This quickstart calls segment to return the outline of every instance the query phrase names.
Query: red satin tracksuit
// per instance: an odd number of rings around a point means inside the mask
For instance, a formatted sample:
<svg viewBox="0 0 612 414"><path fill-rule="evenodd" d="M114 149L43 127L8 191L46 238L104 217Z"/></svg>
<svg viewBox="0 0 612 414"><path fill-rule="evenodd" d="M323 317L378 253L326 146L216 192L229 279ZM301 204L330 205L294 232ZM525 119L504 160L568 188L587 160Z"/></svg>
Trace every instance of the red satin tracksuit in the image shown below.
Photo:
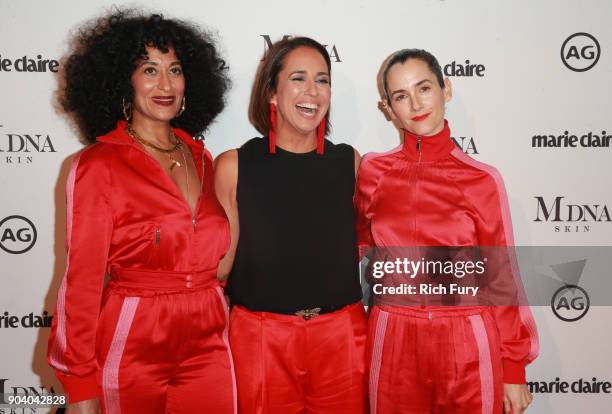
<svg viewBox="0 0 612 414"><path fill-rule="evenodd" d="M239 414L361 414L365 413L364 360L367 327L364 307L360 301L337 311L317 316L309 320L296 316L265 312L254 312L239 306L233 306L230 321L230 341L235 358L239 398Z"/></svg>
<svg viewBox="0 0 612 414"><path fill-rule="evenodd" d="M48 348L48 359L62 382L71 402L98 398L104 413L236 413L237 409L233 364L228 341L228 309L216 275L217 264L229 247L229 226L224 211L216 199L213 186L213 166L210 154L184 131L176 129L175 133L191 150L202 184L201 195L194 215L181 192L157 161L127 135L124 122L119 122L117 128L74 157L67 185L67 268L60 290ZM105 273L111 278L104 288Z"/></svg>
<svg viewBox="0 0 612 414"><path fill-rule="evenodd" d="M525 306L374 306L370 312L368 333L369 395L371 414L402 413L467 413L498 414L503 410L503 383L525 383L525 366L538 355L537 331L529 308ZM387 153L366 155L361 163L355 199L360 250L365 252L369 247L414 246L510 246L514 244L510 214L503 182L498 171L465 155L451 140L449 127L446 122L443 131L433 136L419 137L406 132L403 145Z"/></svg>

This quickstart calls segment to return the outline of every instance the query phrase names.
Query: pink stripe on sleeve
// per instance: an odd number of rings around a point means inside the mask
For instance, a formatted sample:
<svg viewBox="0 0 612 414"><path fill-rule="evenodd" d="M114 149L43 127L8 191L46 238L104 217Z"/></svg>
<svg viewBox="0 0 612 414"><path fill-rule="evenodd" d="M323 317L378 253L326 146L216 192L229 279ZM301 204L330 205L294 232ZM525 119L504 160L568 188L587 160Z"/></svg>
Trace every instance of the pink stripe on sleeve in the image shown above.
<svg viewBox="0 0 612 414"><path fill-rule="evenodd" d="M464 153L458 148L454 148L450 154L462 162L475 168L486 172L493 178L496 185L505 238L507 246L515 247L515 243L513 233L513 228L506 189L499 171L493 167L475 160ZM528 306L519 306L519 313L521 321L529 333L530 343L530 351L527 360L531 361L535 359L539 353L539 340L534 319ZM512 272L518 292L519 298L519 304L526 304L528 303L519 274L520 271L515 251L512 247L508 252L510 255L510 261Z"/></svg>
<svg viewBox="0 0 612 414"><path fill-rule="evenodd" d="M76 173L82 152L81 150L73 158L70 171L67 179L66 190L66 238L67 256L66 269L58 294L57 308L55 318L57 318L57 325L55 339L52 345L49 361L53 367L68 374L68 368L65 362L64 356L67 346L65 303L67 284L67 277L70 266L70 251L72 234L74 190L76 178Z"/></svg>

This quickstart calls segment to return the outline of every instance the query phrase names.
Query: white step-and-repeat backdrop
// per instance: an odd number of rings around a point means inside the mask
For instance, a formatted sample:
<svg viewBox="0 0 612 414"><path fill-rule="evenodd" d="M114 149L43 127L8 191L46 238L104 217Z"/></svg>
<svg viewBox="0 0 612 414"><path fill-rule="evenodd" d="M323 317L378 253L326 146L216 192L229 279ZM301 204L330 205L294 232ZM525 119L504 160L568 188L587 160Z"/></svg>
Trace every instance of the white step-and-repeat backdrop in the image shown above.
<svg viewBox="0 0 612 414"><path fill-rule="evenodd" d="M612 161L612 24L612 1L522 0L395 0L227 1L191 0L132 2L125 4L196 22L216 32L233 81L226 109L206 134L207 144L214 156L258 134L248 122L247 109L255 70L269 43L288 35L308 35L326 45L333 61L332 140L348 142L362 153L387 150L400 144L400 135L378 108L377 74L384 59L394 50L410 47L425 48L437 56L454 87L454 99L446 106L453 137L465 152L498 168L506 180L518 246L612 246L612 185L609 174ZM56 296L65 263L65 216L64 189L71 155L82 147L55 101L60 61L66 54L71 33L83 22L101 14L111 7L105 0L65 1L0 0L0 393L62 391L45 361L46 347ZM580 290L572 290L573 300L538 304L533 310L540 331L541 355L528 369L528 379L535 398L530 413L612 413L612 364L610 355L612 308L602 299L588 307ZM549 273L561 283L577 283L582 279L610 278L609 274L590 274L587 266L569 266L570 272ZM0 413L14 412L0 407Z"/></svg>

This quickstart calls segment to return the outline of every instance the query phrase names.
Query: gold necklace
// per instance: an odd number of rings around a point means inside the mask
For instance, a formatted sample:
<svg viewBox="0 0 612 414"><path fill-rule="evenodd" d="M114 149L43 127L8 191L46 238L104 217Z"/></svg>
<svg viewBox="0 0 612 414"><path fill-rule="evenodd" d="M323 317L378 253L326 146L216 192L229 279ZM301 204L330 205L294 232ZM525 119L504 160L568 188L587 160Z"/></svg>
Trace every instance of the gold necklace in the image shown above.
<svg viewBox="0 0 612 414"><path fill-rule="evenodd" d="M170 154L178 150L180 151L185 166L186 198L187 203L191 208L190 199L190 183L187 159L184 150L182 149L183 145L182 141L176 137L176 136L171 129L170 133L175 144L172 149L164 149L153 144L144 139L132 128L131 124L126 125L126 132L134 139L143 145L153 149L166 155L172 161L169 169L171 173L175 166L182 167L181 163L173 158Z"/></svg>
<svg viewBox="0 0 612 414"><path fill-rule="evenodd" d="M191 208L190 198L191 200L190 193L189 176L188 169L188 165L186 157L184 152L181 148L181 152L185 166L185 170L186 188L187 192L186 197L187 203L189 206Z"/></svg>
<svg viewBox="0 0 612 414"><path fill-rule="evenodd" d="M157 151L166 155L170 159L171 163L169 170L172 171L175 166L181 167L181 163L172 157L171 154L182 148L183 143L176 136L171 129L170 132L171 140L174 141L174 147L169 149L163 148L156 145L148 141L143 138L133 129L131 124L128 124L126 128L126 132L134 139L143 145L153 149Z"/></svg>

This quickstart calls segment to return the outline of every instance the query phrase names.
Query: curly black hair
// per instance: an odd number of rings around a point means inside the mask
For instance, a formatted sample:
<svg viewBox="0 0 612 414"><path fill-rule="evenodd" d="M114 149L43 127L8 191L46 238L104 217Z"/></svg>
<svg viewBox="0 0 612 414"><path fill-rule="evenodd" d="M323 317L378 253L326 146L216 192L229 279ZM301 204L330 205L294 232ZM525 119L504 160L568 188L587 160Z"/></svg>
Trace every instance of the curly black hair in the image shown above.
<svg viewBox="0 0 612 414"><path fill-rule="evenodd" d="M195 135L204 131L225 106L225 93L230 85L225 62L218 55L212 35L185 21L164 18L159 13L146 16L134 10L116 10L109 14L81 27L75 39L75 51L66 60L64 71L65 88L61 92L60 103L67 112L73 113L85 141L92 144L97 137L115 128L117 120L124 119L122 101L131 102L133 95L131 76L139 60L147 57L145 46L154 47L166 54L171 46L181 63L185 79L186 110L178 117L171 121L172 125Z"/></svg>

